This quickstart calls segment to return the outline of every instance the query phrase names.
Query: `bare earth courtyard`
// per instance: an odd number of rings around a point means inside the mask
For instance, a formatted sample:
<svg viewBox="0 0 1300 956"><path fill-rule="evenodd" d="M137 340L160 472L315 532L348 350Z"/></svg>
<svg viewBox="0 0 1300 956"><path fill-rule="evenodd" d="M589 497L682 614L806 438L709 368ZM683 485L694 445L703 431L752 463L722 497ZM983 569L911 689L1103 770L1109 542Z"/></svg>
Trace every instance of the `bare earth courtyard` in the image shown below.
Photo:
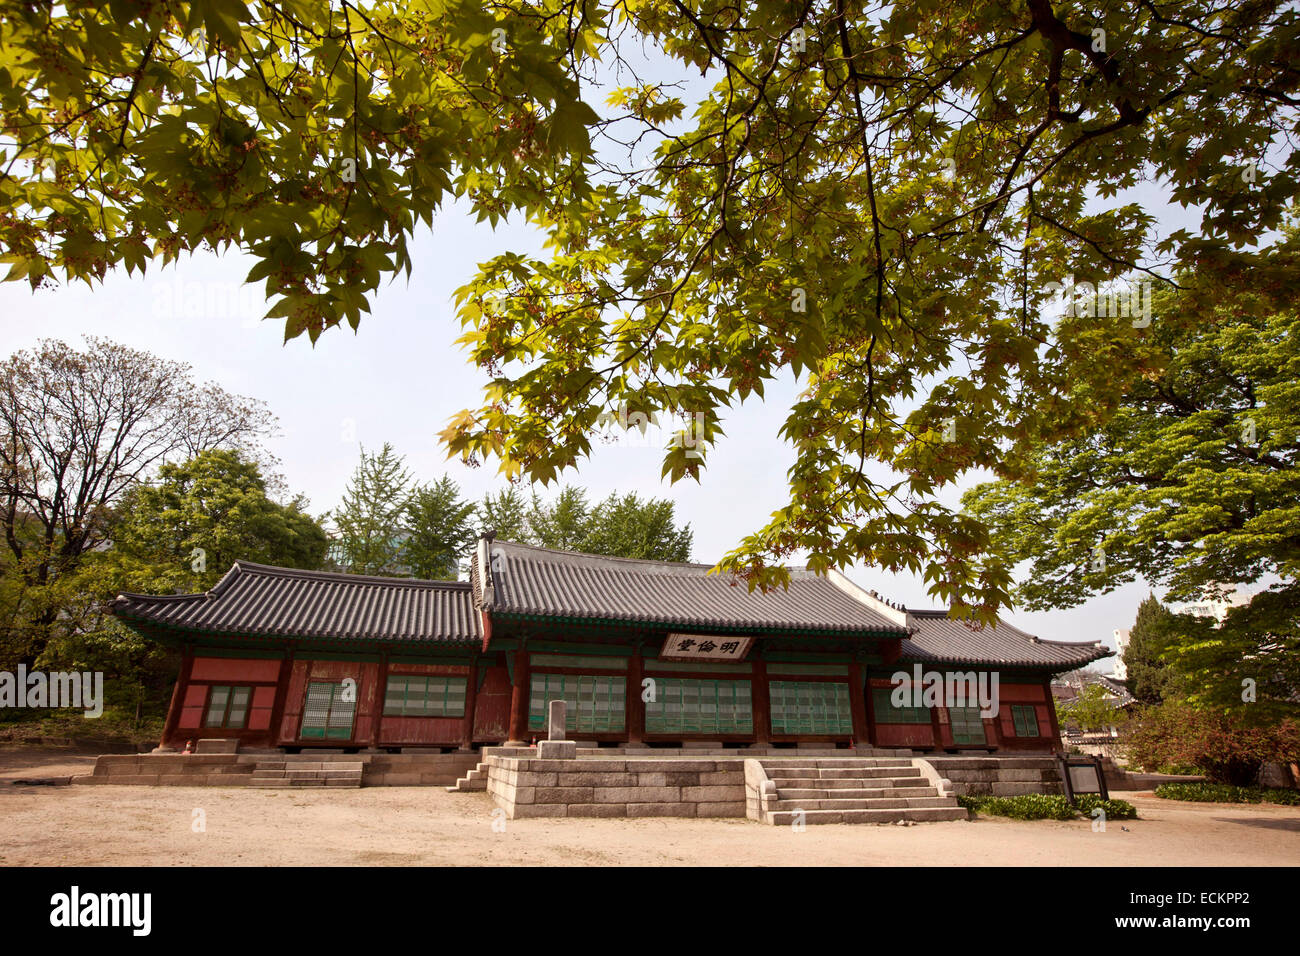
<svg viewBox="0 0 1300 956"><path fill-rule="evenodd" d="M1090 822L1016 821L993 818L909 826L817 825L798 832L739 819L698 820L494 819L487 794L454 794L437 787L387 787L317 791L119 786L13 786L12 780L89 773L94 757L0 751L0 864L7 865L758 865L1106 865L1300 865L1300 808L1212 804L1181 804L1147 795L1123 794L1138 807L1142 820L1109 823L1104 833L1093 833ZM205 833L192 830L195 809L203 810Z"/></svg>

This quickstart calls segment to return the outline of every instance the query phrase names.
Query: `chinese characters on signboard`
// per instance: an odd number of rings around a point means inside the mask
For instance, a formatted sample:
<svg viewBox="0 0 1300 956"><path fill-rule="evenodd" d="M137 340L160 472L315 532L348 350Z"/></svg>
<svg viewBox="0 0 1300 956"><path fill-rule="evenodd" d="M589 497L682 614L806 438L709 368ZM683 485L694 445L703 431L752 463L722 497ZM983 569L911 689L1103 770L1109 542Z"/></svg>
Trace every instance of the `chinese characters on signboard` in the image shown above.
<svg viewBox="0 0 1300 956"><path fill-rule="evenodd" d="M693 634L670 634L666 640L659 656L662 660L723 662L744 660L753 641L751 637L717 636Z"/></svg>

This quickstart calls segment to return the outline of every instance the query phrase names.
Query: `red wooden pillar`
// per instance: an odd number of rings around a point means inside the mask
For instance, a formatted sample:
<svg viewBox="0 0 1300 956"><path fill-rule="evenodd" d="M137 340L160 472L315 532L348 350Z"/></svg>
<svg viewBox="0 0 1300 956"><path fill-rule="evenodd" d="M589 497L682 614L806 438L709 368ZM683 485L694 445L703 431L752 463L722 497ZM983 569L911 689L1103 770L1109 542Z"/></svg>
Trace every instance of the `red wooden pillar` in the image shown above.
<svg viewBox="0 0 1300 956"><path fill-rule="evenodd" d="M459 750L464 751L472 751L473 725L478 683L479 659L476 655L470 667L467 677L467 685L465 701L465 715L462 728Z"/></svg>
<svg viewBox="0 0 1300 956"><path fill-rule="evenodd" d="M849 664L849 687L853 742L859 746L871 743L870 738L864 693L864 676L862 666L856 662Z"/></svg>
<svg viewBox="0 0 1300 956"><path fill-rule="evenodd" d="M863 667L864 705L869 743L873 746L878 746L878 735L876 719L874 712L874 695L872 689L870 668Z"/></svg>
<svg viewBox="0 0 1300 956"><path fill-rule="evenodd" d="M378 749L381 727L385 706L389 669L389 653L386 647L381 651L378 676L375 682L375 696L373 706L373 729L370 744L371 749Z"/></svg>
<svg viewBox="0 0 1300 956"><path fill-rule="evenodd" d="M936 752L945 750L945 742L943 734L944 723L941 721L940 710L946 708L941 694L941 699L939 703L930 709L931 721L935 747Z"/></svg>
<svg viewBox="0 0 1300 956"><path fill-rule="evenodd" d="M625 724L628 742L636 745L644 742L644 718L645 710L641 695L644 669L641 647L639 642L634 645L632 656L629 663L625 694Z"/></svg>
<svg viewBox="0 0 1300 956"><path fill-rule="evenodd" d="M182 650L181 664L160 743L160 747L168 747L174 734L181 715L192 672L194 659L193 645L185 645Z"/></svg>
<svg viewBox="0 0 1300 956"><path fill-rule="evenodd" d="M765 661L756 654L753 666L753 680L751 697L753 710L753 721L755 736L755 744L765 746L771 744L771 718L769 689Z"/></svg>
<svg viewBox="0 0 1300 956"><path fill-rule="evenodd" d="M526 746L530 682L529 677L528 652L522 647L515 652L511 708L506 746Z"/></svg>
<svg viewBox="0 0 1300 956"><path fill-rule="evenodd" d="M268 746L273 747L278 746L291 678L295 656L295 649L291 646L285 650L285 654L281 661L277 681L276 694L272 709Z"/></svg>
<svg viewBox="0 0 1300 956"><path fill-rule="evenodd" d="M1002 731L1002 710L1006 706L998 694L998 710L990 721L985 721L986 735L986 739L992 748L999 750L1003 749L1004 739ZM988 726L991 721L992 727L992 732L991 737L988 731Z"/></svg>
<svg viewBox="0 0 1300 956"><path fill-rule="evenodd" d="M1055 699L1052 693L1050 676L1043 682L1043 687L1052 735L1052 751L1057 752L1063 752L1063 745L1055 704Z"/></svg>

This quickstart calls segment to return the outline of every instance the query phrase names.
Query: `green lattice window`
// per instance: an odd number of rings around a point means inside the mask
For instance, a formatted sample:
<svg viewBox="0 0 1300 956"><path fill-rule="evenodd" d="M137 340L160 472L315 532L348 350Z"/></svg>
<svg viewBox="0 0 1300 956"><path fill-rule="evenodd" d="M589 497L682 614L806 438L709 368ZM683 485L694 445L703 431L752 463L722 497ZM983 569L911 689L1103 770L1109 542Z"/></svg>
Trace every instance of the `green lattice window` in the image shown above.
<svg viewBox="0 0 1300 956"><path fill-rule="evenodd" d="M653 677L654 700L646 702L646 732L657 734L730 734L747 735L753 733L753 716L750 680L718 680Z"/></svg>
<svg viewBox="0 0 1300 956"><path fill-rule="evenodd" d="M838 682L806 682L772 681L769 685L772 731L778 734L852 734L852 727L848 684Z"/></svg>
<svg viewBox="0 0 1300 956"><path fill-rule="evenodd" d="M1035 707L1031 705L1015 705L1011 706L1015 737L1036 737L1040 736Z"/></svg>
<svg viewBox="0 0 1300 956"><path fill-rule="evenodd" d="M979 707L949 707L948 710L954 743L960 744L983 744L987 743L984 724L981 716Z"/></svg>
<svg viewBox="0 0 1300 956"><path fill-rule="evenodd" d="M311 682L308 687L300 733L301 739L351 739L356 706L355 697L355 683L329 682Z"/></svg>
<svg viewBox="0 0 1300 956"><path fill-rule="evenodd" d="M625 702L626 676L541 674L533 672L530 682L529 729L544 730L546 726L548 701L562 699L566 701L566 731L602 733L623 731L625 727Z"/></svg>
<svg viewBox="0 0 1300 956"><path fill-rule="evenodd" d="M879 724L931 724L930 710L926 707L909 705L897 707L892 703L894 688L872 688L873 713L875 722ZM911 698L910 689L906 697Z"/></svg>
<svg viewBox="0 0 1300 956"><path fill-rule="evenodd" d="M467 678L459 676L434 676L390 675L387 685L383 712L385 716L452 717L463 717L465 713Z"/></svg>
<svg viewBox="0 0 1300 956"><path fill-rule="evenodd" d="M204 726L237 729L245 727L252 688L248 686L213 685L209 689Z"/></svg>

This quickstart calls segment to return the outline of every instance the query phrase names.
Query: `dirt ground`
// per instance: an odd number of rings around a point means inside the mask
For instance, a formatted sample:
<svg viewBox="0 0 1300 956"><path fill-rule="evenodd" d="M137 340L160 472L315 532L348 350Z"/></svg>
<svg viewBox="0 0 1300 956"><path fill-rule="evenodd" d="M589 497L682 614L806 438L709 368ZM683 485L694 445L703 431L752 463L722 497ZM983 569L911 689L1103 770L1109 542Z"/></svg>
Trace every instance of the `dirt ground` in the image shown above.
<svg viewBox="0 0 1300 956"><path fill-rule="evenodd" d="M451 794L438 787L314 791L120 786L14 786L15 779L89 773L94 755L0 751L0 865L747 865L1050 865L1054 866L1233 865L1300 865L1300 807L1176 803L1141 794L1120 794L1138 807L1140 821L1110 821L1104 833L1092 832L1091 822L1015 821L995 818L906 826L816 825L799 832L739 820L642 820L548 819L504 821L504 833L494 830L493 804L487 794ZM204 832L194 832L195 810L203 810Z"/></svg>

